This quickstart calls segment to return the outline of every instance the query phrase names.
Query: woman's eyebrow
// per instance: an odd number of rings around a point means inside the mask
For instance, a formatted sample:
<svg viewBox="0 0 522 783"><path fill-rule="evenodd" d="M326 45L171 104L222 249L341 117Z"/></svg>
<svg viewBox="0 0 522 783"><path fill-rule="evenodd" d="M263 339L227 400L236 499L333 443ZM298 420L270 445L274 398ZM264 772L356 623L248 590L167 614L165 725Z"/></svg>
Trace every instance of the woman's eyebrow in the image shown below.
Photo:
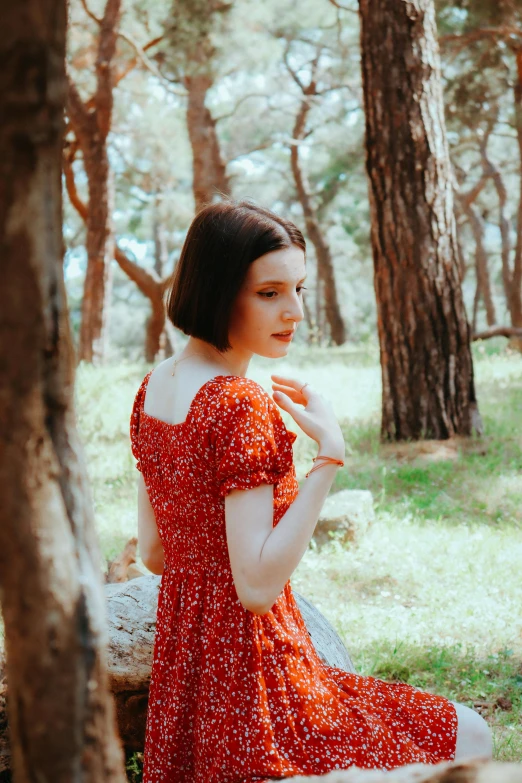
<svg viewBox="0 0 522 783"><path fill-rule="evenodd" d="M264 281L257 284L258 286L273 285L285 285L287 281L269 280L268 281ZM303 282L306 278L306 276L302 278L299 282Z"/></svg>

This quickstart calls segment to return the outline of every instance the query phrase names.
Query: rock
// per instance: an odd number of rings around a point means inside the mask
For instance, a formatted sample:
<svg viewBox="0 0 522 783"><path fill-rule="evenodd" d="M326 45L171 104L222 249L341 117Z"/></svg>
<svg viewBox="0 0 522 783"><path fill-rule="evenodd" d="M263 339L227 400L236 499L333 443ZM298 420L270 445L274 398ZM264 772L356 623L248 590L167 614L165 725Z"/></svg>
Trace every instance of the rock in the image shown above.
<svg viewBox="0 0 522 783"><path fill-rule="evenodd" d="M356 671L349 654L337 633L315 606L297 592L292 591L309 632L316 651L321 659L329 665L354 673Z"/></svg>
<svg viewBox="0 0 522 783"><path fill-rule="evenodd" d="M142 751L144 744L147 704L151 670L157 606L160 577L152 574L124 582L106 583L109 649L108 654L108 667L111 689L114 696L119 730L126 752ZM306 599L294 592L295 597L301 611L312 640L320 657L330 665L353 672L354 668L349 655L340 638L319 611ZM0 685L0 773L9 769L10 759L6 708L7 684L4 680Z"/></svg>
<svg viewBox="0 0 522 783"><path fill-rule="evenodd" d="M516 764L477 760L465 762L445 762L435 765L411 764L390 771L368 770L353 767L348 770L331 772L327 774L318 776L298 776L287 779L288 783L343 783L522 783L522 764Z"/></svg>
<svg viewBox="0 0 522 783"><path fill-rule="evenodd" d="M143 749L148 691L151 669L157 605L160 576L151 575L128 582L106 585L110 645L109 650L109 671L111 688L115 696L118 726L127 750L138 750ZM294 596L318 654L327 664L352 672L356 671L349 655L340 638L324 616L305 598L294 592Z"/></svg>
<svg viewBox="0 0 522 783"><path fill-rule="evenodd" d="M319 547L329 542L333 536L343 543L356 541L363 535L375 518L372 493L366 490L342 490L328 496L324 504L314 532L313 539Z"/></svg>

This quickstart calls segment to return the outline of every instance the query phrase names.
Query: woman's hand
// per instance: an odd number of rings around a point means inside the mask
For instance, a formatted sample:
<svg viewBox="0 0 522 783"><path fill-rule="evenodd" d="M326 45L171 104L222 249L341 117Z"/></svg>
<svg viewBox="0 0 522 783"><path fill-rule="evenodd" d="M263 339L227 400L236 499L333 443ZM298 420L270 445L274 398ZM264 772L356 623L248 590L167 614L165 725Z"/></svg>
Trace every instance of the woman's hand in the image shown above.
<svg viewBox="0 0 522 783"><path fill-rule="evenodd" d="M326 455L336 458L344 459L345 453L345 445L343 435L330 402L312 387L303 381L272 374L273 399L278 406L289 413L303 431L319 445L321 453L325 450Z"/></svg>

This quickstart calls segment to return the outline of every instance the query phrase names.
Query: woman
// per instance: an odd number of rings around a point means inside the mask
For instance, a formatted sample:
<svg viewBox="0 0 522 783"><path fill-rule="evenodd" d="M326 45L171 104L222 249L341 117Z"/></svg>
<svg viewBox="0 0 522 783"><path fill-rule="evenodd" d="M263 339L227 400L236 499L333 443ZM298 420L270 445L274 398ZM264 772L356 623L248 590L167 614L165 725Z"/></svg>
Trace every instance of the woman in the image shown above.
<svg viewBox="0 0 522 783"><path fill-rule="evenodd" d="M191 224L176 270L168 303L168 316L190 338L177 360L169 358L148 373L137 392L131 418L132 447L139 471L139 549L146 567L162 575L148 708L143 783L248 783L323 773L352 766L387 769L413 762L435 763L445 759L491 755L491 740L485 721L472 710L404 684L393 684L326 666L316 654L288 581L308 546L322 505L346 453L343 437L330 403L304 381L273 375L273 399L246 374L253 354L276 359L286 356L294 333L303 316L302 291L306 275L304 238L294 224L248 202L226 202L205 207ZM296 433L286 429L278 405L319 445L314 467L299 488L291 455Z"/></svg>

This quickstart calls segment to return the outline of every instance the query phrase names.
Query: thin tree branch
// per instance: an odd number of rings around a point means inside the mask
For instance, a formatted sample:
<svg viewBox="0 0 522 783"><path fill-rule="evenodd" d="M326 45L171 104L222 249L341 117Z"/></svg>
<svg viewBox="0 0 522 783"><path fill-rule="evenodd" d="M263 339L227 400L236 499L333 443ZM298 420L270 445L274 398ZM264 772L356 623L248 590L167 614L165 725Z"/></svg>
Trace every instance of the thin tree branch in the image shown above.
<svg viewBox="0 0 522 783"><path fill-rule="evenodd" d="M96 16L89 8L87 4L86 0L80 0L82 6L87 16L101 26L102 22L102 19Z"/></svg>
<svg viewBox="0 0 522 783"><path fill-rule="evenodd" d="M330 3L336 8L343 11L349 12L353 14L358 15L358 11L355 9L345 6L338 2L338 0L329 0Z"/></svg>
<svg viewBox="0 0 522 783"><path fill-rule="evenodd" d="M289 62L288 58L290 51L290 42L287 38L285 48L283 54L283 59L286 67L290 75L301 91L304 93L305 87L292 67Z"/></svg>
<svg viewBox="0 0 522 783"><path fill-rule="evenodd" d="M142 47L138 43L131 35L123 31L117 30L117 37L121 38L127 42L134 50L137 56L127 64L120 74L113 79L113 86L115 86L133 70L140 60L144 67L163 83L167 90L173 94L185 97L186 92L182 90L177 90L171 87L166 87L165 84L166 80L157 67L146 55L146 51L159 43L164 39L163 35L157 36ZM86 0L81 0L81 4L89 18L96 22L100 29L104 23L104 19L97 17L89 8Z"/></svg>
<svg viewBox="0 0 522 783"><path fill-rule="evenodd" d="M185 90L173 88L170 82L163 76L157 67L147 56L144 49L128 34L120 31L119 36L129 44L137 52L137 59L140 59L145 68L151 72L162 84L167 91L175 95L182 97L186 97L187 94ZM162 40L164 36L160 36L152 42L149 42L149 46L154 45Z"/></svg>
<svg viewBox="0 0 522 783"><path fill-rule="evenodd" d="M153 286L159 285L164 289L168 281L168 277L162 280L154 270L145 269L131 259L127 253L117 244L115 244L114 257L118 264L130 279L134 281L142 293L152 298L150 292ZM78 194L72 164L76 151L75 142L64 156L64 172L67 192L71 203L85 223L88 218L88 207Z"/></svg>
<svg viewBox="0 0 522 783"><path fill-rule="evenodd" d="M216 122L232 117L236 112L242 103L249 99L254 98L263 98L270 102L271 96L267 95L264 93L248 93L250 94L241 97L236 103L231 111L224 114L218 116L214 118Z"/></svg>
<svg viewBox="0 0 522 783"><path fill-rule="evenodd" d="M89 111L89 107L84 103L74 82L69 72L66 73L67 85L67 108L70 124L74 130L75 134L80 140L86 128L90 127L93 117Z"/></svg>
<svg viewBox="0 0 522 783"><path fill-rule="evenodd" d="M76 139L68 145L64 152L63 165L63 170L65 179L66 187L70 202L84 222L86 224L88 217L88 206L80 197L77 190L73 168L73 164L79 145Z"/></svg>
<svg viewBox="0 0 522 783"><path fill-rule="evenodd" d="M522 29L505 25L504 26L479 28L463 33L455 33L439 36L439 42L441 45L458 43L462 44L461 49L467 44L490 38L502 38L511 49L513 47L512 36L522 38Z"/></svg>
<svg viewBox="0 0 522 783"><path fill-rule="evenodd" d="M514 337L522 337L522 328L503 326L493 326L485 330L472 335L472 341L489 339L497 336L501 336L509 338Z"/></svg>
<svg viewBox="0 0 522 783"><path fill-rule="evenodd" d="M465 211L477 198L485 186L489 176L484 171L480 178L474 186L468 192L457 191L457 197L462 204Z"/></svg>

